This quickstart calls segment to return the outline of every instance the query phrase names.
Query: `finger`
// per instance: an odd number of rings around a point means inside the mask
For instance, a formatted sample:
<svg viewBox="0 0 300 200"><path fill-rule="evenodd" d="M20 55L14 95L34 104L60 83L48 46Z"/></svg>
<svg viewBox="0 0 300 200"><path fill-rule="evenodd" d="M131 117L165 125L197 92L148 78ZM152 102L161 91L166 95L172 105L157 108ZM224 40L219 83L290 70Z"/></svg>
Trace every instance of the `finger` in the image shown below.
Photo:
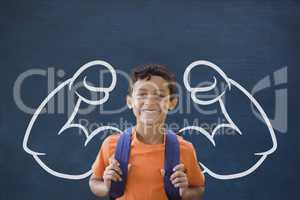
<svg viewBox="0 0 300 200"><path fill-rule="evenodd" d="M109 164L113 164L112 163L115 158L114 159L114 154L110 157L109 158Z"/></svg>
<svg viewBox="0 0 300 200"><path fill-rule="evenodd" d="M179 188L179 193L181 197L183 196L183 192L182 188Z"/></svg>
<svg viewBox="0 0 300 200"><path fill-rule="evenodd" d="M181 163L177 165L173 168L173 171L178 171L176 170L185 171L185 169L184 164Z"/></svg>
<svg viewBox="0 0 300 200"><path fill-rule="evenodd" d="M183 182L185 181L184 177L179 177L175 178L173 181L172 179L172 184L174 184L174 185L178 183Z"/></svg>
<svg viewBox="0 0 300 200"><path fill-rule="evenodd" d="M115 155L113 154L109 159L109 164L115 164L119 166L119 162L115 159Z"/></svg>
<svg viewBox="0 0 300 200"><path fill-rule="evenodd" d="M132 165L130 164L128 164L128 171L129 171Z"/></svg>
<svg viewBox="0 0 300 200"><path fill-rule="evenodd" d="M120 167L116 166L114 166L110 169L113 170L116 172L120 175L122 175L122 169L121 171Z"/></svg>
<svg viewBox="0 0 300 200"><path fill-rule="evenodd" d="M112 175L113 176L115 174L119 174L117 172L111 169L112 170L107 170L105 173L105 175Z"/></svg>
<svg viewBox="0 0 300 200"><path fill-rule="evenodd" d="M115 165L111 164L109 165L104 169L106 170L110 170L114 168L114 166Z"/></svg>
<svg viewBox="0 0 300 200"><path fill-rule="evenodd" d="M109 164L115 165L116 166L120 166L119 162L116 160L114 156L111 156L109 159Z"/></svg>
<svg viewBox="0 0 300 200"><path fill-rule="evenodd" d="M173 180L178 177L183 177L187 175L183 172L181 171L177 171L175 172L171 175L170 180Z"/></svg>
<svg viewBox="0 0 300 200"><path fill-rule="evenodd" d="M115 172L112 170L109 170L105 171L104 175L112 176Z"/></svg>
<svg viewBox="0 0 300 200"><path fill-rule="evenodd" d="M115 181L116 182L117 181L117 177L115 177L111 174L107 174L103 176L104 181Z"/></svg>
<svg viewBox="0 0 300 200"><path fill-rule="evenodd" d="M120 175L116 173L113 174L115 175L113 175L116 181L122 181L122 179Z"/></svg>
<svg viewBox="0 0 300 200"><path fill-rule="evenodd" d="M165 174L165 170L163 169L160 170L162 176L164 177Z"/></svg>
<svg viewBox="0 0 300 200"><path fill-rule="evenodd" d="M106 183L109 188L110 188L111 184L111 179L109 179L105 176L103 176L103 179L105 183Z"/></svg>
<svg viewBox="0 0 300 200"><path fill-rule="evenodd" d="M120 166L119 162L115 159L112 160L113 165L118 166Z"/></svg>
<svg viewBox="0 0 300 200"><path fill-rule="evenodd" d="M182 182L184 183L178 183L174 185L176 188L180 187L178 188L183 188L188 187L188 183L186 182Z"/></svg>
<svg viewBox="0 0 300 200"><path fill-rule="evenodd" d="M107 171L105 175L109 176L109 178L110 176L112 180L117 181L122 181L122 179L120 175L113 170L108 170L110 171Z"/></svg>
<svg viewBox="0 0 300 200"><path fill-rule="evenodd" d="M180 183L187 182L187 181L186 177L177 177L179 178L175 178L172 182L173 186L174 185L178 183Z"/></svg>
<svg viewBox="0 0 300 200"><path fill-rule="evenodd" d="M111 176L111 180L117 182L119 180L117 176L114 174L112 175Z"/></svg>
<svg viewBox="0 0 300 200"><path fill-rule="evenodd" d="M114 169L118 171L121 171L120 167L117 165L113 163L112 163L106 167L106 170L109 170Z"/></svg>

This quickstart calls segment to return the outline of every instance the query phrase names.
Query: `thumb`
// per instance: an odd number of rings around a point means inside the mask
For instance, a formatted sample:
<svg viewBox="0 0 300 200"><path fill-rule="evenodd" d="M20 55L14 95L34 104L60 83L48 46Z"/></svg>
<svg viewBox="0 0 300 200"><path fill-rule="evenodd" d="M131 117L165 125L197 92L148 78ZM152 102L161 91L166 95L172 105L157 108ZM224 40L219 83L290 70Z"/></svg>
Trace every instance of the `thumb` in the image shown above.
<svg viewBox="0 0 300 200"><path fill-rule="evenodd" d="M107 187L108 191L110 190L111 186L111 180L104 179L104 182Z"/></svg>
<svg viewBox="0 0 300 200"><path fill-rule="evenodd" d="M183 191L182 188L179 188L179 193L182 198Z"/></svg>
<svg viewBox="0 0 300 200"><path fill-rule="evenodd" d="M165 174L165 170L163 169L159 170L161 171L161 175L164 176Z"/></svg>
<svg viewBox="0 0 300 200"><path fill-rule="evenodd" d="M130 164L128 164L128 171L129 171L132 165Z"/></svg>

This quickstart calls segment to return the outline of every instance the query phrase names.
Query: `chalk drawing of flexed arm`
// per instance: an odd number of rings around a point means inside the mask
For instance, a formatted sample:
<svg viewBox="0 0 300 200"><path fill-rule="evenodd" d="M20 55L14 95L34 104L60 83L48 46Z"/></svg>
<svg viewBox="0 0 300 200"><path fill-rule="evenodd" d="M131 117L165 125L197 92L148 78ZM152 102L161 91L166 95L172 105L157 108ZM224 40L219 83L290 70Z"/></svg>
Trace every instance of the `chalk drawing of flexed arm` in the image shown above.
<svg viewBox="0 0 300 200"><path fill-rule="evenodd" d="M228 93L234 88L247 98L254 106L257 110L264 122L267 127L267 130L272 143L272 147L266 151L260 152L255 152L254 155L260 158L250 167L244 170L234 173L226 174L222 174L218 173L214 170L209 168L203 163L198 163L204 168L204 172L217 179L234 179L243 177L248 175L255 171L264 161L268 155L272 154L277 148L277 140L273 129L269 119L261 106L253 96L242 86L237 82L227 76L218 66L211 62L204 60L197 60L199 61L192 62L185 70L183 78L184 84L186 88L190 94L193 101L197 104L205 106L205 105L218 104L221 111L226 120L226 122L219 124L210 132L203 128L198 126L187 126L180 130L180 132L188 130L193 130L199 132L206 137L213 146L217 148L218 144L215 139L216 133L222 128L228 128L232 129L240 135L244 134L241 129L232 118L226 107L222 97ZM211 85L203 87L196 87L192 88L189 83L191 70L195 67L204 67L208 68L218 74L224 80L227 87L218 95L212 99L206 100L200 99L196 94L203 93L212 91L217 85L217 80L215 76L213 76L213 82Z"/></svg>
<svg viewBox="0 0 300 200"><path fill-rule="evenodd" d="M29 154L33 156L33 157L40 166L49 173L57 177L68 179L82 179L87 177L93 172L90 170L81 174L71 174L63 173L53 169L46 165L40 157L43 156L48 155L44 152L38 152L33 150L29 148L29 138L32 131L33 127L37 122L40 115L42 111L46 106L49 101L57 96L59 92L64 90L66 87L69 93L74 87L74 82L81 78L84 73L89 69L98 65L106 67L110 72L112 77L112 81L109 87L106 88L102 87L96 87L88 84L86 75L83 79L78 81L82 81L84 88L92 92L101 93L105 95L99 99L90 99L82 95L77 91L75 92L77 99L73 110L67 120L59 130L54 130L54 134L59 135L63 134L67 130L71 128L80 129L84 134L85 139L84 144L85 148L93 138L93 137L102 131L108 129L116 131L121 132L120 130L114 127L108 126L103 126L96 129L90 133L88 131L85 127L80 124L72 122L77 114L80 107L83 102L90 105L95 105L93 106L104 104L109 98L110 93L115 87L117 79L116 73L113 67L108 63L104 61L98 60L89 62L82 66L75 72L73 76L62 83L58 86L44 99L35 112L32 117L27 127L23 141L23 149Z"/></svg>

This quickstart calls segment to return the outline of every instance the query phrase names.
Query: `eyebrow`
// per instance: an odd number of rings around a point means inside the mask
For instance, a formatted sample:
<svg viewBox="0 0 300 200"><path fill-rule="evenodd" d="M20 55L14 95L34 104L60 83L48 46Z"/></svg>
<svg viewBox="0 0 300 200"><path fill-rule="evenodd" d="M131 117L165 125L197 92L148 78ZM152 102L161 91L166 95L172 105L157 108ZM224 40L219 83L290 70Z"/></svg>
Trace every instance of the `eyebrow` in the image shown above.
<svg viewBox="0 0 300 200"><path fill-rule="evenodd" d="M137 90L140 91L147 91L147 89L138 88Z"/></svg>
<svg viewBox="0 0 300 200"><path fill-rule="evenodd" d="M136 90L138 91L149 91L146 89L140 88L138 89ZM162 89L158 89L158 91L162 92L166 92L166 90Z"/></svg>

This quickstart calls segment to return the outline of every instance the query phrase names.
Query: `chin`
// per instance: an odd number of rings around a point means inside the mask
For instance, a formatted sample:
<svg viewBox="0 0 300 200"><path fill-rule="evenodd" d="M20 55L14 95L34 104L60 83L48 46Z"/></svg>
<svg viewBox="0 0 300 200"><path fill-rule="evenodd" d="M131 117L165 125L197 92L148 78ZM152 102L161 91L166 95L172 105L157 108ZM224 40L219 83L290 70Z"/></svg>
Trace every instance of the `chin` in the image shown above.
<svg viewBox="0 0 300 200"><path fill-rule="evenodd" d="M161 124L161 122L156 120L142 120L142 122L141 120L142 124L149 126L150 125L154 125Z"/></svg>

